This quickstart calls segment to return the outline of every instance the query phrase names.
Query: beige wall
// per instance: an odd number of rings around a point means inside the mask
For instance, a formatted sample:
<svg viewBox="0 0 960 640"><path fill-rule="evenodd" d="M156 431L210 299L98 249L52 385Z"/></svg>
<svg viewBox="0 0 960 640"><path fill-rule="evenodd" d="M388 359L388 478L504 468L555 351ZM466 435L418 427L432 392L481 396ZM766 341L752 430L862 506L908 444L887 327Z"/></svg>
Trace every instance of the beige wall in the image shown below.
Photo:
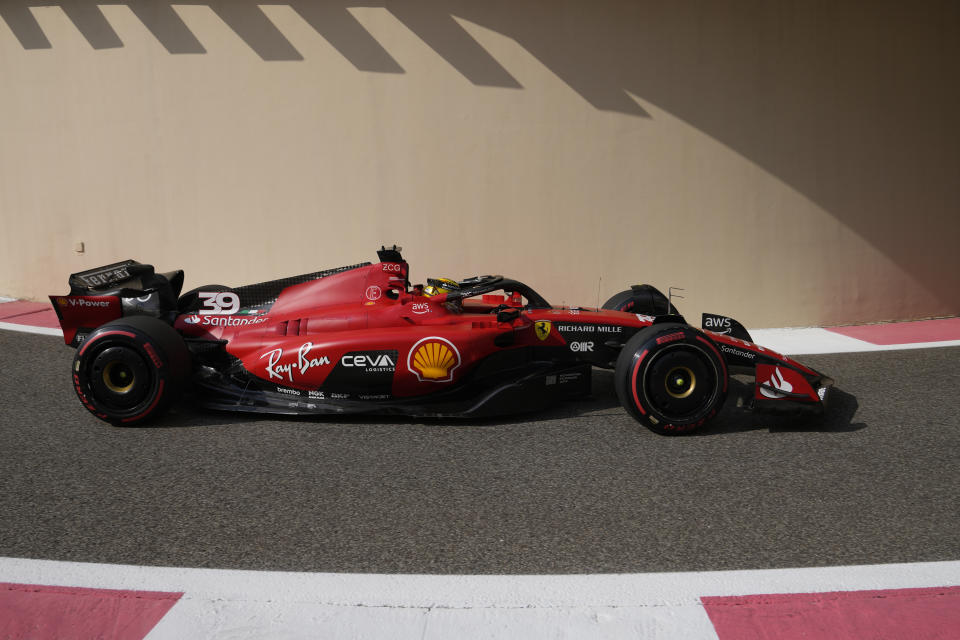
<svg viewBox="0 0 960 640"><path fill-rule="evenodd" d="M528 281L554 303L594 304L634 282L687 288L681 308L693 322L702 309L728 313L750 326L790 326L960 314L960 11L956 2L610 2L499 0L482 2L423 0L361 6L340 2L50 2L0 0L0 294L37 298L65 291L68 273L129 257L187 272L187 287L208 283L240 284L370 259L381 242L402 244L416 279L498 272Z"/></svg>

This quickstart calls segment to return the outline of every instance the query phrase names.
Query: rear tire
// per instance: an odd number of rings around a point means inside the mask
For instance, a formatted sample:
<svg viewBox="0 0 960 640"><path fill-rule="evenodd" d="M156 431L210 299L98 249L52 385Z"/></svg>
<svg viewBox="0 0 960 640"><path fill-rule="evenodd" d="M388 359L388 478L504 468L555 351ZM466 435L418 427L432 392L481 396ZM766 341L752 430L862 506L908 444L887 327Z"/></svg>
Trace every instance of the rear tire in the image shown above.
<svg viewBox="0 0 960 640"><path fill-rule="evenodd" d="M615 387L620 402L633 417L653 431L665 435L675 435L692 432L706 425L722 407L727 394L728 374L725 362L713 342L702 332L688 325L673 323L664 323L650 326L638 332L624 346L617 361L615 376Z"/></svg>
<svg viewBox="0 0 960 640"><path fill-rule="evenodd" d="M91 333L78 349L73 362L73 381L75 390L83 405L97 417L118 426L131 426L140 424L163 413L181 393L190 374L191 366L190 353L180 335L169 325L153 317L133 316L114 320L103 325Z"/></svg>

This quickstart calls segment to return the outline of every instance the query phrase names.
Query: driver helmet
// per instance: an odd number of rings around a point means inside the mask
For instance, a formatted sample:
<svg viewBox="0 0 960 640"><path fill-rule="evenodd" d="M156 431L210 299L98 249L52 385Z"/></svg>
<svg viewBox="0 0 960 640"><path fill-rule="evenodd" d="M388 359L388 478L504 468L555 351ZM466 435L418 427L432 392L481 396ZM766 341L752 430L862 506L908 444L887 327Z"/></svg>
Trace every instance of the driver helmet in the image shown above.
<svg viewBox="0 0 960 640"><path fill-rule="evenodd" d="M447 278L427 278L427 284L423 289L423 295L430 297L449 293L453 291L457 291L461 289L460 285L454 280Z"/></svg>

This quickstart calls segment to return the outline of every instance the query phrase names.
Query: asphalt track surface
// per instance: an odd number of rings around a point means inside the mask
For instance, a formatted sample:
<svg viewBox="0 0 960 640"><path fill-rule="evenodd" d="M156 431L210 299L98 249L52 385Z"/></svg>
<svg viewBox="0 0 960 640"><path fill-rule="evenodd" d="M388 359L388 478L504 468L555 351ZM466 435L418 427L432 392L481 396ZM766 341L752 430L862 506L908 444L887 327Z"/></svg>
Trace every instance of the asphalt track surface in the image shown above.
<svg viewBox="0 0 960 640"><path fill-rule="evenodd" d="M807 356L799 359L835 377L840 391L827 419L819 423L755 415L737 407L734 392L721 416L701 435L658 437L633 421L616 403L612 373L595 369L593 399L563 404L548 412L513 419L464 422L362 419L287 419L208 412L183 403L153 428L115 428L97 420L81 407L68 380L73 351L54 337L0 331L0 556L124 564L307 571L446 574L550 574L752 569L951 560L960 559L960 463L960 348Z"/></svg>

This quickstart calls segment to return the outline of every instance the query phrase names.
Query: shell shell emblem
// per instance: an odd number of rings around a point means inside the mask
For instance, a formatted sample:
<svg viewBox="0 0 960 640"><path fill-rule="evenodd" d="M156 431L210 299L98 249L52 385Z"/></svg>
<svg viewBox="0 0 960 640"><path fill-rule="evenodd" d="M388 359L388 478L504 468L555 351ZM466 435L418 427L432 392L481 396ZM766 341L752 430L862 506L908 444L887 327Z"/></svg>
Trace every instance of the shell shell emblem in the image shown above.
<svg viewBox="0 0 960 640"><path fill-rule="evenodd" d="M459 352L453 343L443 338L434 336L421 339L411 348L407 360L407 369L416 376L419 381L440 382L450 382L453 378L453 372L461 363L461 358Z"/></svg>

